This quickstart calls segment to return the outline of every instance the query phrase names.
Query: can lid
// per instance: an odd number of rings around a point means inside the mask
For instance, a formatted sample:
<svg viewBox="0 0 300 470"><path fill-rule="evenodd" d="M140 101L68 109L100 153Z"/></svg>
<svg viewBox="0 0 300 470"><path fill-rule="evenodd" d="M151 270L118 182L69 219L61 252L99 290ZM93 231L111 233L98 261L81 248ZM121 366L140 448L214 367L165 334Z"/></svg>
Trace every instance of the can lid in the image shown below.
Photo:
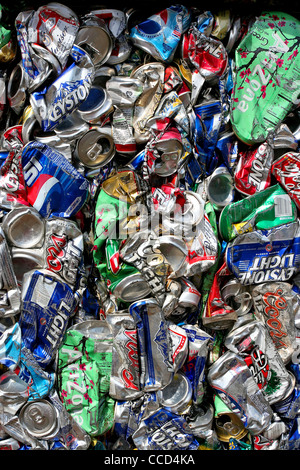
<svg viewBox="0 0 300 470"><path fill-rule="evenodd" d="M77 112L80 117L85 120L89 122L96 120L102 115L113 111L112 102L105 89L99 86L92 86L87 97L83 103L78 107Z"/></svg>
<svg viewBox="0 0 300 470"><path fill-rule="evenodd" d="M19 419L23 427L25 427L29 434L37 438L49 439L53 437L57 434L59 427L59 423L57 413L55 407L49 402L43 399L38 400L26 403L22 408L19 415Z"/></svg>
<svg viewBox="0 0 300 470"><path fill-rule="evenodd" d="M11 254L13 267L16 277L18 284L21 285L22 283L24 274L34 269L38 268L43 267L44 263L43 254L43 249L41 248L36 249L18 248L12 247Z"/></svg>
<svg viewBox="0 0 300 470"><path fill-rule="evenodd" d="M40 215L34 208L22 207L16 207L9 212L4 218L2 223L2 227L9 243L10 243L14 246L21 248L33 248L42 242L44 235L45 228L43 219Z"/></svg>
<svg viewBox="0 0 300 470"><path fill-rule="evenodd" d="M75 44L79 46L87 52L91 58L95 66L105 63L110 56L113 48L113 43L112 38L109 33L106 29L99 26L93 25L95 26L90 25L88 26L82 26L79 30L75 40Z"/></svg>
<svg viewBox="0 0 300 470"><path fill-rule="evenodd" d="M191 384L189 380L185 375L179 372L174 374L173 381L165 387L159 391L159 400L162 406L169 410L177 413L181 413L185 411L189 405L191 401L192 397L192 388Z"/></svg>
<svg viewBox="0 0 300 470"><path fill-rule="evenodd" d="M229 204L233 202L234 194L234 184L232 176L228 172L214 175L210 176L207 186L207 193L208 197L212 204L216 204L217 208L222 208Z"/></svg>
<svg viewBox="0 0 300 470"><path fill-rule="evenodd" d="M113 139L109 134L105 133L105 134L96 128L89 129L79 140L78 139L76 152L79 159L86 167L90 168L101 167L105 165L111 161L115 154L115 147Z"/></svg>
<svg viewBox="0 0 300 470"><path fill-rule="evenodd" d="M125 302L133 302L142 299L149 294L151 290L149 285L142 277L139 273L136 273L126 277L119 282L115 288L113 292L114 295Z"/></svg>

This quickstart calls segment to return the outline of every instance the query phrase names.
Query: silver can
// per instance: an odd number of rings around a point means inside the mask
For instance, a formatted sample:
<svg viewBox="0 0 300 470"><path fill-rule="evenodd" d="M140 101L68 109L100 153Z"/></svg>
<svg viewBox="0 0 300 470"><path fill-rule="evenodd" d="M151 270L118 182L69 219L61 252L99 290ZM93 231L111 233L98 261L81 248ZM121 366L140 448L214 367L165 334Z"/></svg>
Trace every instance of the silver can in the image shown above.
<svg viewBox="0 0 300 470"><path fill-rule="evenodd" d="M16 247L25 249L37 247L42 247L45 231L44 219L40 216L39 212L32 207L22 206L13 208L10 212L9 211L3 219L2 228L9 244Z"/></svg>
<svg viewBox="0 0 300 470"><path fill-rule="evenodd" d="M211 203L219 210L223 209L227 205L234 201L234 182L232 177L230 173L225 166L221 166L216 169L207 179L206 184L207 196Z"/></svg>
<svg viewBox="0 0 300 470"><path fill-rule="evenodd" d="M60 426L59 417L55 407L48 401L44 399L40 399L29 402L22 407L19 414L19 421L23 427L28 433L31 436L38 439L49 440L54 438L58 433Z"/></svg>
<svg viewBox="0 0 300 470"><path fill-rule="evenodd" d="M286 282L271 282L258 285L253 288L252 293L256 318L264 323L284 363L287 364L291 359L293 354L296 349L296 330L295 326L294 299L292 291L292 285Z"/></svg>
<svg viewBox="0 0 300 470"><path fill-rule="evenodd" d="M24 274L34 269L41 268L45 267L44 254L43 248L22 248L12 247L11 252L12 263L15 275L19 286L23 285L22 284Z"/></svg>
<svg viewBox="0 0 300 470"><path fill-rule="evenodd" d="M174 376L170 384L165 387L157 392L158 399L161 405L168 410L177 414L187 414L192 403L192 387L191 383L187 377L181 372L177 372Z"/></svg>
<svg viewBox="0 0 300 470"><path fill-rule="evenodd" d="M26 82L24 69L20 61L14 68L11 73L9 79L7 87L7 95L8 101L10 106L17 115L20 114L24 107L27 95L26 94Z"/></svg>
<svg viewBox="0 0 300 470"><path fill-rule="evenodd" d="M81 104L77 110L80 117L87 122L94 124L98 122L102 122L108 115L112 113L114 109L112 103L111 99L105 89L99 86L92 86L88 95L85 101Z"/></svg>
<svg viewBox="0 0 300 470"><path fill-rule="evenodd" d="M120 281L114 289L113 294L117 299L121 299L125 302L133 302L141 299L146 297L151 291L150 286L139 273L135 273L126 277Z"/></svg>
<svg viewBox="0 0 300 470"><path fill-rule="evenodd" d="M75 39L75 44L84 49L90 56L95 66L98 66L105 63L109 58L114 46L113 38L104 20L94 15L87 15L83 19L83 24L79 30Z"/></svg>
<svg viewBox="0 0 300 470"><path fill-rule="evenodd" d="M77 141L76 149L75 154L84 166L91 169L100 168L106 165L114 158L115 154L115 146L114 141L112 136L107 133L103 133L100 128L95 127L90 129L81 136Z"/></svg>

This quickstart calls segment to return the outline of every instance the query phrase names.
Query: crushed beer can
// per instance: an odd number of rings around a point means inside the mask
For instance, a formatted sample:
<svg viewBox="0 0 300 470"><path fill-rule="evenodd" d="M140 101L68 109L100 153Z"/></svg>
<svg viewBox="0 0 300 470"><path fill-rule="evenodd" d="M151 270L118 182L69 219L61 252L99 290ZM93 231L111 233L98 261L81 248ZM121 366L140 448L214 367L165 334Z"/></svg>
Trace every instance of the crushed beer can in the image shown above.
<svg viewBox="0 0 300 470"><path fill-rule="evenodd" d="M244 360L240 355L228 350L210 367L208 374L208 382L216 393L227 406L230 409L240 418L245 428L247 428L251 434L258 434L266 428L270 423L272 418L273 412L268 402L263 393L259 388L250 370Z"/></svg>
<svg viewBox="0 0 300 470"><path fill-rule="evenodd" d="M239 201L234 202L223 209L220 215L219 222L219 228L222 238L226 241L231 241L239 235L256 230L270 229L288 223L296 221L296 206L284 189L278 184L258 192Z"/></svg>
<svg viewBox="0 0 300 470"><path fill-rule="evenodd" d="M53 272L46 270L37 270L26 273L23 278L22 291L22 309L19 323L24 336L24 345L31 351L39 364L44 368L54 360L55 354L63 340L64 334L67 328L69 319L75 312L77 304L77 300L69 286L61 280L62 279Z"/></svg>
<svg viewBox="0 0 300 470"><path fill-rule="evenodd" d="M272 169L272 173L276 179L289 195L299 210L299 198L298 187L299 157L299 153L293 152L288 152L278 159L273 162Z"/></svg>
<svg viewBox="0 0 300 470"><path fill-rule="evenodd" d="M299 222L295 222L284 225L267 230L258 230L240 235L234 240L227 245L225 257L227 267L239 281L242 285L258 284L263 282L288 281L299 269L298 251L299 239Z"/></svg>
<svg viewBox="0 0 300 470"><path fill-rule="evenodd" d="M265 325L256 320L254 320L234 329L227 335L225 342L226 347L231 351L241 356L247 365L258 387L264 394L267 400L271 405L283 399L288 392L294 387L293 379L293 375L287 371L279 353Z"/></svg>
<svg viewBox="0 0 300 470"><path fill-rule="evenodd" d="M65 70L49 87L41 91L36 91L30 95L30 103L34 111L36 118L44 131L49 131L53 129L84 102L88 96L94 76L94 66L90 57L85 51L77 46L73 46L70 55L74 61L72 65Z"/></svg>
<svg viewBox="0 0 300 470"><path fill-rule="evenodd" d="M296 348L296 338L295 323L293 303L292 285L286 282L265 283L255 286L251 291L256 318L265 325L285 365L289 363Z"/></svg>
<svg viewBox="0 0 300 470"><path fill-rule="evenodd" d="M189 432L187 424L184 417L175 414L162 408L149 416L149 417L142 420L138 428L132 435L134 442L139 450L195 450L198 448L199 444L192 434Z"/></svg>

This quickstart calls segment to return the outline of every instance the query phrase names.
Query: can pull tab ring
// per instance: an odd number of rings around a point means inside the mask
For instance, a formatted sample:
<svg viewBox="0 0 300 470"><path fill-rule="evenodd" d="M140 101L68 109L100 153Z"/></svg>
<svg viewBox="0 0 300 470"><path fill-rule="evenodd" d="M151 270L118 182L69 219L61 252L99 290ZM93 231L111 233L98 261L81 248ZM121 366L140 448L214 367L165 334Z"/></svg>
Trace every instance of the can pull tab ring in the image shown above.
<svg viewBox="0 0 300 470"><path fill-rule="evenodd" d="M102 153L103 149L102 145L100 143L96 142L91 146L91 148L87 150L87 154L88 158L92 161L94 161L97 159L98 155Z"/></svg>

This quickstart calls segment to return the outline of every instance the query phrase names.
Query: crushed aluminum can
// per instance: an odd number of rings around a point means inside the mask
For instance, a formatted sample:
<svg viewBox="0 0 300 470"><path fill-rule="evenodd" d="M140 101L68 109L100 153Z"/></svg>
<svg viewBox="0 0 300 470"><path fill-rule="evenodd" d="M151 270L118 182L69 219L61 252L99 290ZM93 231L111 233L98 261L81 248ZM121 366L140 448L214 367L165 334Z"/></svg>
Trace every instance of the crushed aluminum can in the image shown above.
<svg viewBox="0 0 300 470"><path fill-rule="evenodd" d="M127 311L118 311L118 312L106 315L106 319L110 328L113 338L113 355L110 385L110 396L116 400L134 400L142 396L143 392L140 386L140 370L138 344L138 336L137 327L134 318Z"/></svg>
<svg viewBox="0 0 300 470"><path fill-rule="evenodd" d="M116 149L114 141L111 135L106 133L102 132L101 128L96 126L89 129L82 135L77 139L75 153L76 155L84 166L91 169L100 168L106 165L114 158Z"/></svg>
<svg viewBox="0 0 300 470"><path fill-rule="evenodd" d="M192 400L194 404L199 405L203 402L205 393L205 386L204 381L209 348L212 343L212 337L207 332L195 325L185 324L182 327L186 334L188 339L188 355L185 363L181 369L190 381L192 388Z"/></svg>
<svg viewBox="0 0 300 470"><path fill-rule="evenodd" d="M227 245L225 254L226 264L229 270L239 281L243 285L257 284L265 282L284 281L288 281L299 269L299 245L300 239L299 226L299 222L295 222L268 230L258 230L241 235Z"/></svg>
<svg viewBox="0 0 300 470"><path fill-rule="evenodd" d="M283 188L278 183L262 191L258 192L239 201L233 202L232 204L225 206L220 215L219 222L219 230L222 237L227 242L233 240L236 236L241 235L254 230L266 230L296 221L297 207Z"/></svg>
<svg viewBox="0 0 300 470"><path fill-rule="evenodd" d="M188 28L191 18L191 14L185 6L181 5L175 5L167 8L156 14L151 16L146 20L132 28L130 32L130 38L134 46L143 50L148 53L157 60L161 60L168 63L172 61L183 32ZM172 34L168 34L170 30Z"/></svg>
<svg viewBox="0 0 300 470"><path fill-rule="evenodd" d="M290 390L294 388L293 375L286 369L279 353L265 325L256 320L252 321L232 330L226 337L225 342L226 347L231 351L241 356L247 365L257 385L271 405L283 399Z"/></svg>
<svg viewBox="0 0 300 470"><path fill-rule="evenodd" d="M229 408L225 404L218 395L214 395L214 408L215 406L214 422L217 435L219 440L223 442L229 442L230 438L242 439L248 433L248 429L245 428L243 424L238 415Z"/></svg>
<svg viewBox="0 0 300 470"><path fill-rule="evenodd" d="M74 289L75 287L83 259L83 252L84 246L82 233L75 221L62 218L53 217L45 221L44 257L44 265L47 270L56 274L66 283Z"/></svg>
<svg viewBox="0 0 300 470"><path fill-rule="evenodd" d="M42 217L47 217L51 214L53 216L70 217L78 212L84 204L88 196L89 187L88 182L67 160L62 154L45 144L33 141L25 145L22 151L22 164L27 192L28 202L38 211Z"/></svg>
<svg viewBox="0 0 300 470"><path fill-rule="evenodd" d="M214 415L214 408L211 403L203 402L202 404L197 406L193 404L190 409L188 414L185 417L188 424L189 429L195 437L204 438L212 431Z"/></svg>
<svg viewBox="0 0 300 470"><path fill-rule="evenodd" d="M298 209L300 208L299 188L299 184L300 160L300 154L296 152L288 152L276 160L274 162L271 170L276 179L285 190L289 194L291 198L295 203Z"/></svg>
<svg viewBox="0 0 300 470"><path fill-rule="evenodd" d="M175 173L178 169L178 163L181 158L183 154L183 145L181 141L180 133L175 129L169 129L163 133L162 137L158 139L154 145L154 152L158 152L154 164L154 172L158 175L162 177L166 177L171 175Z"/></svg>
<svg viewBox="0 0 300 470"><path fill-rule="evenodd" d="M14 371L9 370L1 374L0 379L0 400L1 406L5 406L5 411L13 415L17 413L20 408L26 403L29 397L29 392L27 383L22 380Z"/></svg>
<svg viewBox="0 0 300 470"><path fill-rule="evenodd" d="M20 248L28 248L41 247L43 243L45 228L44 220L34 208L24 206L22 207L16 207L6 214L2 222L2 228L5 234L8 243L13 246Z"/></svg>
<svg viewBox="0 0 300 470"><path fill-rule="evenodd" d="M173 377L172 381L168 385L157 392L158 401L162 407L176 414L183 415L187 414L192 403L192 394L193 392L191 383L187 376L181 372L177 372Z"/></svg>
<svg viewBox="0 0 300 470"><path fill-rule="evenodd" d="M170 333L162 311L157 301L152 297L132 303L129 307L129 312L135 320L137 326L138 336L138 342L140 354L140 384L144 391L156 391L168 385L171 381L173 377L174 367L171 355L171 344Z"/></svg>
<svg viewBox="0 0 300 470"><path fill-rule="evenodd" d="M292 285L286 282L274 282L272 283L265 283L255 286L251 291L255 313L255 317L265 325L285 365L289 363L296 348L296 341L295 318L293 304L293 300Z"/></svg>
<svg viewBox="0 0 300 470"><path fill-rule="evenodd" d="M250 370L241 356L228 350L216 360L210 368L208 374L208 382L215 392L227 406L230 410L237 414L244 426L248 429L251 434L258 434L264 430L270 424L273 414L272 409L264 395L256 383Z"/></svg>
<svg viewBox="0 0 300 470"><path fill-rule="evenodd" d="M10 106L17 115L20 114L24 107L27 96L26 90L25 75L23 67L21 62L16 64L9 77L7 88L7 96L8 102Z"/></svg>
<svg viewBox="0 0 300 470"><path fill-rule="evenodd" d="M68 7L55 2L39 7L37 11L35 11L28 24L28 43L36 43L44 46L58 59L61 64L62 68L64 68L67 62L70 51L72 48L79 26L79 20L76 14Z"/></svg>
<svg viewBox="0 0 300 470"><path fill-rule="evenodd" d="M274 154L273 149L266 141L258 146L252 147L240 153L238 162L234 174L234 181L235 187L239 192L248 196L265 189L271 185L271 170Z"/></svg>
<svg viewBox="0 0 300 470"><path fill-rule="evenodd" d="M207 196L211 203L215 206L217 210L222 210L224 206L232 203L234 199L234 182L232 177L225 165L217 168L206 180L206 186Z"/></svg>
<svg viewBox="0 0 300 470"><path fill-rule="evenodd" d="M91 437L103 434L111 429L113 425L114 406L115 402L109 395L110 380L112 363L112 349L113 339L108 325L105 320L89 320L74 325L67 330L58 352L58 364L59 396L66 410L85 432ZM86 387L87 381L91 385L87 391Z"/></svg>
<svg viewBox="0 0 300 470"><path fill-rule="evenodd" d="M227 298L223 297L222 292L222 285L224 282L224 278L227 279L231 274L227 267L225 261L214 275L214 278L202 316L203 325L211 329L220 330L231 328L236 321L238 315L235 309L227 302Z"/></svg>
<svg viewBox="0 0 300 470"><path fill-rule="evenodd" d="M54 131L61 141L65 141L69 142L75 141L81 137L84 133L88 131L89 127L89 123L85 121L79 116L78 111L75 110L72 114L67 117L59 124L55 127Z"/></svg>
<svg viewBox="0 0 300 470"><path fill-rule="evenodd" d="M82 103L77 109L79 116L84 120L92 124L102 123L106 119L109 114L113 113L114 108L113 107L111 99L106 90L101 87L91 86L89 93L86 98Z"/></svg>
<svg viewBox="0 0 300 470"><path fill-rule="evenodd" d="M58 434L60 426L59 416L55 407L46 399L41 399L28 402L21 409L19 415L20 423L29 435L35 438L49 440L54 438Z"/></svg>
<svg viewBox="0 0 300 470"><path fill-rule="evenodd" d="M94 76L94 66L88 54L82 49L77 46L73 46L70 55L74 62L47 88L41 91L36 91L30 95L30 103L33 109L37 119L44 131L51 131L66 117L79 107L81 103L85 101L89 93Z"/></svg>
<svg viewBox="0 0 300 470"><path fill-rule="evenodd" d="M18 284L19 287L21 288L23 280L24 274L32 270L46 267L45 266L44 253L44 248L18 248L14 246L11 249L11 256L13 267Z"/></svg>
<svg viewBox="0 0 300 470"><path fill-rule="evenodd" d="M134 442L138 449L139 450L182 450L195 450L199 447L199 443L189 431L186 421L184 417L173 413L163 408L159 408L159 409L146 418L141 421L137 429L132 436Z"/></svg>
<svg viewBox="0 0 300 470"><path fill-rule="evenodd" d="M54 360L55 354L63 340L63 337L68 325L69 318L74 315L77 304L77 300L71 289L67 284L62 282L61 278L53 272L42 269L27 272L24 276L22 286L22 298L23 306L19 322L24 340L24 346L32 352L33 356L43 369Z"/></svg>
<svg viewBox="0 0 300 470"><path fill-rule="evenodd" d="M120 258L127 263L134 265L140 272L145 281L149 284L152 294L156 298L160 305L163 305L166 293L165 290L165 285L167 276L167 272L169 264L164 255L159 250L159 238L152 232L148 233L138 232L127 238L120 250Z"/></svg>
<svg viewBox="0 0 300 470"><path fill-rule="evenodd" d="M183 328L175 324L170 323L168 327L170 335L172 355L172 359L174 368L174 374L178 372L183 366L187 358L188 352L188 347L189 343L187 335Z"/></svg>
<svg viewBox="0 0 300 470"><path fill-rule="evenodd" d="M88 53L92 60L94 65L98 67L104 64L109 58L113 49L114 43L112 35L106 25L105 21L92 13L91 13L82 18L82 24L75 38L75 44L82 48Z"/></svg>
<svg viewBox="0 0 300 470"><path fill-rule="evenodd" d="M21 295L20 290L18 286L16 276L14 272L12 261L9 249L4 233L2 229L0 229L0 239L1 261L1 288L0 317L13 316L20 312L20 307Z"/></svg>

